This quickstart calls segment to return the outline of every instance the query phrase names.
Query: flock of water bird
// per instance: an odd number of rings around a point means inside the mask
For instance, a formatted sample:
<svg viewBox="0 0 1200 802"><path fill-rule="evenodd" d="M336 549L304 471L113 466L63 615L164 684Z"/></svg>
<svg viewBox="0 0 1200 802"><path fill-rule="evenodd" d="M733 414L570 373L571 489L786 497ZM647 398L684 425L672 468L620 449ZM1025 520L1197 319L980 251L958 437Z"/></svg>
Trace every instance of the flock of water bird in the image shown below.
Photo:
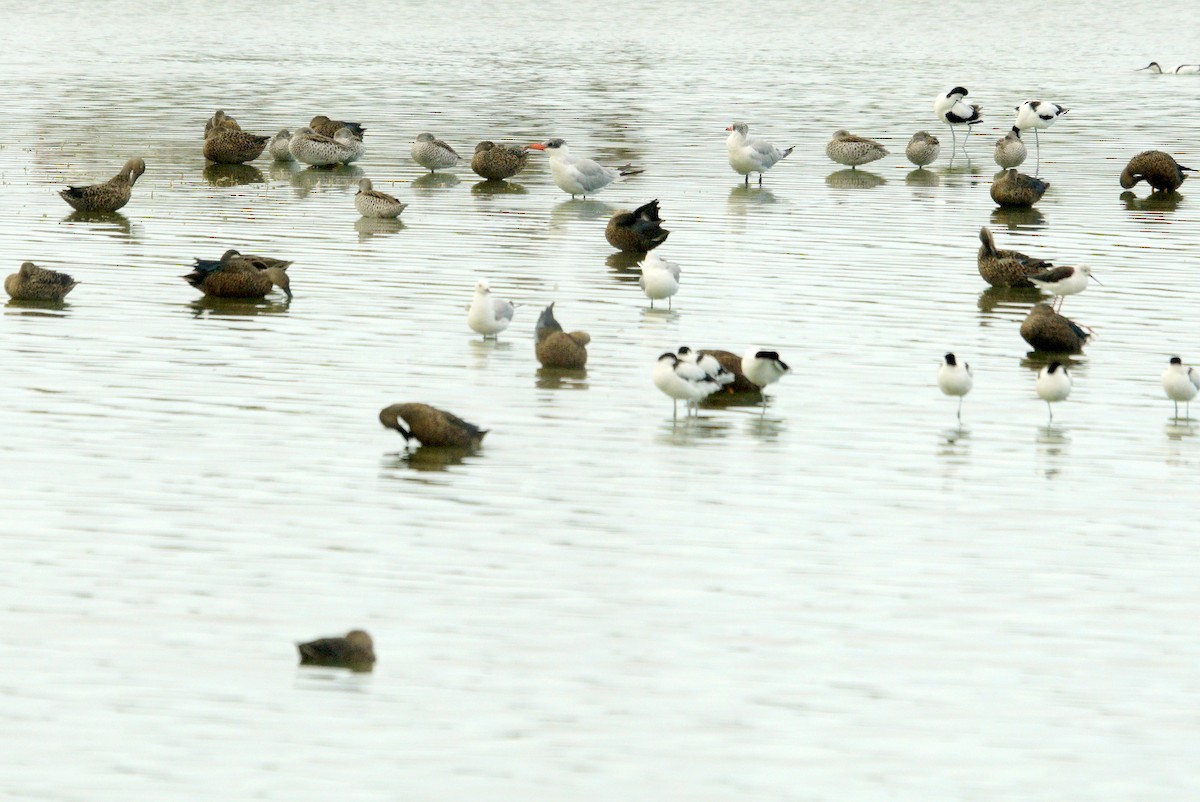
<svg viewBox="0 0 1200 802"><path fill-rule="evenodd" d="M1087 266L1056 266L1046 260L997 247L992 233L984 226L977 258L978 273L992 286L1052 293L1056 304L1035 303L1021 326L1021 334L1035 350L1058 354L1078 353L1093 333L1060 314L1066 296L1083 292L1096 277ZM791 371L778 352L753 345L742 353L684 347L660 354L651 371L652 383L677 406L683 400L687 416L698 414L699 404L717 393L743 395L767 405L766 389ZM285 128L272 137L249 134L233 118L218 110L205 124L203 155L217 164L242 164L268 152L272 159L326 167L353 163L365 157L365 126L319 115L293 133ZM519 146L479 142L470 160L471 169L489 182L507 179L523 171L533 151L546 153L555 186L573 197L593 195L619 179L642 172L631 164L613 167L573 154L561 138ZM994 144L993 159L1001 169L991 186L992 197L999 205L1032 206L1050 185L1037 177L1040 167L1040 134L1070 111L1058 103L1028 99L1016 106L1012 128ZM652 306L666 300L669 310L680 287L682 268L656 251L671 233L663 227L658 199L629 211L617 211L606 224L605 238L616 249L641 257L639 285ZM278 288L291 300L290 261L231 250L214 260L196 258L184 281L209 297L259 300ZM426 403L408 402L387 406L378 413L381 424L426 447L474 449L488 431ZM535 326L535 356L545 368L568 371L586 367L590 337L585 331L564 331L551 304L541 311ZM755 173L761 186L765 174L792 154L795 147L779 148L738 121L726 128L728 164L748 184ZM134 186L148 166L142 158L130 158L113 178L102 184L64 189L59 195L80 212L114 212L130 202ZM375 658L370 636L357 630L342 638L325 638L298 646L302 662L369 670ZM59 304L78 284L68 275L26 262L3 285L14 301ZM1118 180L1126 190L1145 179L1156 193L1174 193L1189 170L1164 151L1148 151L1133 156ZM486 338L496 338L511 325L516 306L493 295L488 281L479 280L467 313L467 327ZM934 97L934 116L949 127L955 153L959 128L964 131L962 150L966 155L971 128L983 121L983 108L969 101L967 88L958 86ZM839 129L825 147L827 158L855 169L890 155L880 142ZM959 399L957 417L975 381L969 364L954 353L944 354L935 381L943 394ZM450 169L463 160L453 147L429 133L421 133L411 144L412 161L431 172ZM1053 405L1068 399L1073 384L1064 359L1055 359L1038 371L1034 389L1053 417ZM1187 404L1200 393L1200 373L1173 356L1161 376L1161 387L1170 400ZM408 205L361 179L353 203L363 218L398 218ZM926 131L917 131L905 147L905 158L922 170L940 157L940 140ZM1034 177L1017 172L1028 156L1021 133L1034 130L1037 156ZM1200 72L1196 65L1182 65L1174 73ZM1155 61L1143 69L1164 72Z"/></svg>

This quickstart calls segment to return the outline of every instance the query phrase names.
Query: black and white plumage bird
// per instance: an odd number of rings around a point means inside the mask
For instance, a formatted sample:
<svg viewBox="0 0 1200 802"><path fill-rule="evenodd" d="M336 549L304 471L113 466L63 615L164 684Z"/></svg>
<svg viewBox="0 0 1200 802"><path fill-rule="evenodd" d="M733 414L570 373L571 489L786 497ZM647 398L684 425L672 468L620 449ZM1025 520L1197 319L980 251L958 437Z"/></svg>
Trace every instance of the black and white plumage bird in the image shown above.
<svg viewBox="0 0 1200 802"><path fill-rule="evenodd" d="M1190 402L1200 391L1200 372L1194 368L1183 365L1181 358L1176 356L1171 358L1161 377L1161 384L1165 393L1175 404L1175 417L1178 418L1178 404L1181 400L1186 403L1185 416L1190 419Z"/></svg>
<svg viewBox="0 0 1200 802"><path fill-rule="evenodd" d="M948 396L959 398L957 418L961 420L962 403L964 398L971 390L973 386L973 375L969 365L964 361L959 361L954 353L946 353L940 365L937 377L938 386L942 393Z"/></svg>
<svg viewBox="0 0 1200 802"><path fill-rule="evenodd" d="M710 379L716 382L722 388L733 383L736 379L734 373L724 367L718 359L712 355L695 351L687 346L681 346L676 353L680 360L698 365Z"/></svg>
<svg viewBox="0 0 1200 802"><path fill-rule="evenodd" d="M1072 387L1072 381L1064 365L1060 362L1055 361L1042 368L1037 375L1035 387L1038 396L1047 403L1049 414L1049 420L1053 421L1052 404L1065 400L1070 394Z"/></svg>
<svg viewBox="0 0 1200 802"><path fill-rule="evenodd" d="M684 361L674 353L666 352L661 355L656 362L652 375L653 382L657 388L673 400L673 414L677 416L677 400L684 400L686 405L685 411L689 413L700 401L718 390L721 386L716 380L710 377L704 369L694 362Z"/></svg>
<svg viewBox="0 0 1200 802"><path fill-rule="evenodd" d="M968 95L968 90L960 86L956 86L943 94L939 94L934 100L934 110L939 119L949 125L952 133L952 154L956 146L955 126L966 125L969 137L970 127L983 121L981 106L968 103L962 99ZM964 155L966 146L966 139L964 139Z"/></svg>
<svg viewBox="0 0 1200 802"><path fill-rule="evenodd" d="M1058 118L1068 113L1070 109L1056 103L1038 100L1027 100L1015 108L1017 115L1015 125L1017 129L1022 131L1031 129L1035 131L1036 158L1035 163L1035 176L1040 172L1040 138L1039 131L1048 128L1056 122Z"/></svg>
<svg viewBox="0 0 1200 802"><path fill-rule="evenodd" d="M758 386L762 397L764 414L767 401L765 390L766 386L776 382L784 375L790 371L790 367L781 359L778 352L751 347L744 354L742 358L742 371L748 380Z"/></svg>
<svg viewBox="0 0 1200 802"><path fill-rule="evenodd" d="M1074 294L1084 291L1087 287L1090 278L1102 283L1092 275L1091 268L1083 267L1060 266L1029 276L1028 280L1038 288L1049 292L1059 297L1059 302L1054 310L1059 312L1066 295Z"/></svg>

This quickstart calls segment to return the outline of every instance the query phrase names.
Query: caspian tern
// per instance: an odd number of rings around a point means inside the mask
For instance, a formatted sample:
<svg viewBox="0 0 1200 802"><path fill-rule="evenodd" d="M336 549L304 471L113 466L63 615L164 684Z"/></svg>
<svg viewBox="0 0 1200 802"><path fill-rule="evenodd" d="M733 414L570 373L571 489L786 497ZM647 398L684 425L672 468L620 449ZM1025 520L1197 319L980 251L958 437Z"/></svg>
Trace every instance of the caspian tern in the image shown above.
<svg viewBox="0 0 1200 802"><path fill-rule="evenodd" d="M527 148L546 152L549 158L552 176L555 183L560 189L574 197L593 195L620 177L643 172L629 164L616 168L606 167L593 160L572 155L564 140L556 138L543 143L532 143Z"/></svg>

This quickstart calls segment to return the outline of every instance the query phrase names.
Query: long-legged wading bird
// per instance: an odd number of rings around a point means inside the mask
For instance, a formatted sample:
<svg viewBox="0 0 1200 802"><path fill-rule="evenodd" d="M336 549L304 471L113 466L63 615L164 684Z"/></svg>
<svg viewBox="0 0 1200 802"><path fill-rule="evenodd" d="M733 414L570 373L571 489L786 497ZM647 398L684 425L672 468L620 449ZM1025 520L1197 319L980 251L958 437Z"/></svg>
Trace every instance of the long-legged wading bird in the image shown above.
<svg viewBox="0 0 1200 802"><path fill-rule="evenodd" d="M767 402L765 389L768 385L776 382L790 371L790 367L781 359L778 352L751 347L744 354L742 358L742 370L744 375L759 388L762 398L762 408L764 415Z"/></svg>
<svg viewBox="0 0 1200 802"><path fill-rule="evenodd" d="M1070 394L1072 387L1072 381L1064 365L1060 362L1055 361L1044 367L1038 372L1035 387L1038 396L1047 403L1049 414L1049 421L1053 420L1052 404L1064 401Z"/></svg>
<svg viewBox="0 0 1200 802"><path fill-rule="evenodd" d="M1081 292L1087 288L1089 279L1095 280L1102 284L1092 273L1091 268L1083 266L1075 267L1063 266L1053 268L1029 277L1030 282L1040 289L1050 292L1058 297L1058 303L1054 311L1060 311L1066 296Z"/></svg>
<svg viewBox="0 0 1200 802"><path fill-rule="evenodd" d="M959 398L957 417L961 421L961 415L963 399L971 390L973 386L973 375L969 365L964 361L959 361L954 353L945 353L937 375L938 386L942 393L948 396Z"/></svg>
<svg viewBox="0 0 1200 802"><path fill-rule="evenodd" d="M1190 401L1194 399L1200 390L1200 372L1194 368L1183 365L1181 357L1175 356L1170 358L1169 364L1162 374L1161 379L1161 385L1168 398L1175 403L1175 417L1178 418L1178 402L1185 402L1185 417L1190 418Z"/></svg>
<svg viewBox="0 0 1200 802"><path fill-rule="evenodd" d="M401 403L388 406L380 411L379 418L382 425L398 432L403 436L407 447L411 439L416 439L422 446L472 448L478 446L488 431L465 421L450 413L422 403Z"/></svg>
<svg viewBox="0 0 1200 802"><path fill-rule="evenodd" d="M1048 128L1056 122L1058 118L1068 113L1071 110L1056 103L1038 100L1027 100L1016 108L1017 115L1015 125L1020 130L1027 130L1031 128L1035 131L1036 158L1035 165L1035 177L1040 171L1040 130Z"/></svg>
<svg viewBox="0 0 1200 802"><path fill-rule="evenodd" d="M963 151L966 156L967 139L972 126L983 122L981 107L976 104L968 103L962 99L969 94L965 87L957 86L946 92L935 97L933 105L935 113L939 119L949 125L952 135L952 155L957 147L956 142L956 126L966 126Z"/></svg>
<svg viewBox="0 0 1200 802"><path fill-rule="evenodd" d="M699 401L720 389L720 384L712 378L697 364L680 359L675 353L667 352L661 355L656 362L652 375L653 382L658 389L673 400L673 417L677 417L677 400L685 400L685 414L689 414Z"/></svg>
<svg viewBox="0 0 1200 802"><path fill-rule="evenodd" d="M117 174L105 183L81 187L70 186L58 194L77 211L86 212L113 212L122 208L129 202L133 186L146 169L145 161L139 156L128 160Z"/></svg>
<svg viewBox="0 0 1200 802"><path fill-rule="evenodd" d="M782 150L764 138L750 136L748 124L741 122L735 122L725 129L730 133L726 140L729 164L734 171L745 176L745 184L749 185L750 174L757 172L759 176L757 184L762 185L763 174L777 163L792 153L795 145Z"/></svg>

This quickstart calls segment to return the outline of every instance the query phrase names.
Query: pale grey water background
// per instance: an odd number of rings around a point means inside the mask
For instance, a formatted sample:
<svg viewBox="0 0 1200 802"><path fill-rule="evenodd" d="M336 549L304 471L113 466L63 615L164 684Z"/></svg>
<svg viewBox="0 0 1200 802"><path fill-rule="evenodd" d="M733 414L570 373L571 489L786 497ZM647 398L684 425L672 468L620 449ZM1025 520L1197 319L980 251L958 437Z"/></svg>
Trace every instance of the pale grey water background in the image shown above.
<svg viewBox="0 0 1200 802"><path fill-rule="evenodd" d="M600 4L42 3L0 3L4 114L0 121L0 274L29 258L83 281L60 310L3 306L0 400L6 412L0 596L0 798L27 800L357 799L700 800L1166 800L1198 796L1200 664L1195 503L1200 452L1197 426L1173 423L1157 377L1171 353L1200 363L1198 205L1186 183L1175 209L1126 209L1115 177L1133 152L1162 147L1196 166L1200 77L1148 76L1134 67L1197 61L1200 35L1181 4L710 4L661 8L622 0ZM1075 389L1049 429L1017 329L1027 305L992 301L974 267L978 226L991 223L1001 246L1093 267L1106 285L1067 300L1066 312L1101 335L1074 367ZM362 173L411 204L400 227L363 225L352 206L354 176L296 175L261 158L246 186L213 186L200 153L203 120L219 107L259 134L299 126L320 111L368 125ZM408 142L425 129L468 151L482 138L521 143L562 135L578 152L648 168L587 202L568 202L537 155L512 194L482 195L465 165L431 186L408 157ZM683 344L741 350L753 343L778 347L793 366L765 416L738 407L672 426L669 403L648 380L655 355ZM1054 185L1035 215L1009 220L988 199L991 144L1026 97L1058 100L1073 111L1044 136L1042 174ZM612 269L602 231L608 213L658 197L672 235L662 252L685 268L674 313L649 312L631 273ZM494 430L481 453L440 472L415 470L375 413L395 400L425 400ZM210 309L179 278L195 255L214 258L227 247L291 258L295 302ZM931 186L910 180L902 148L915 129L938 130L930 99L956 83L984 105L988 130L947 173L948 136ZM562 322L594 336L586 380L539 379L530 341L538 307L554 299ZM149 165L119 223L69 222L58 188L109 178L133 154ZM358 626L374 634L380 661L371 676L296 669L292 642ZM735 118L797 152L750 192L726 166L723 129ZM836 127L887 139L894 155L866 169L878 186L850 186L822 148ZM465 328L465 309L478 276L524 306L498 345L483 344ZM960 430L933 377L945 349L967 357L978 375Z"/></svg>

